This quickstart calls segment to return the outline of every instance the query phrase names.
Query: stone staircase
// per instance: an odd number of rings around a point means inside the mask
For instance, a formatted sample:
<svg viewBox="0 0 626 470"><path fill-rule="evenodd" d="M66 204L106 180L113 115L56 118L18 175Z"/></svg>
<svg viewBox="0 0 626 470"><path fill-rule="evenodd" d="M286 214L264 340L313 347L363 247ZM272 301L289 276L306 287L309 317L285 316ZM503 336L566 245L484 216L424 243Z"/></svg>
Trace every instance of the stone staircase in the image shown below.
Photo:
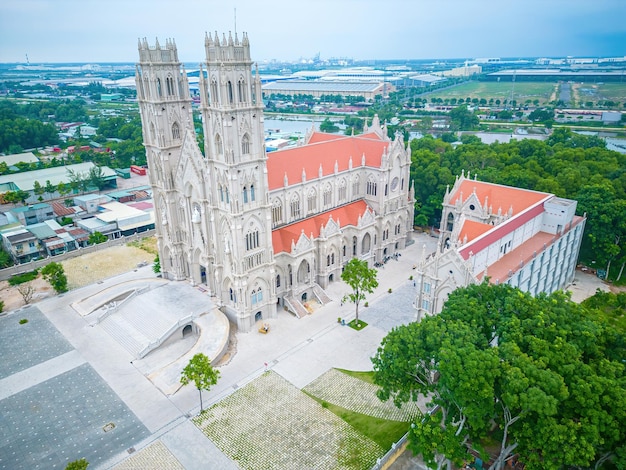
<svg viewBox="0 0 626 470"><path fill-rule="evenodd" d="M102 328L134 357L138 358L140 352L151 342L143 334L126 321L122 315L114 314L108 317L98 325Z"/></svg>
<svg viewBox="0 0 626 470"><path fill-rule="evenodd" d="M324 305L332 301L332 300L318 284L313 285L313 292L314 294L317 298L320 303L320 304Z"/></svg>
<svg viewBox="0 0 626 470"><path fill-rule="evenodd" d="M305 316L309 313L302 303L294 297L284 297L284 301L288 311L293 314L299 319Z"/></svg>
<svg viewBox="0 0 626 470"><path fill-rule="evenodd" d="M164 337L172 328L177 323L177 319L161 312L142 309L140 304L128 309L122 309L111 314L99 323L100 326L106 331L122 346L132 355L137 359L146 354L146 348L152 344L157 343L162 343L166 338Z"/></svg>

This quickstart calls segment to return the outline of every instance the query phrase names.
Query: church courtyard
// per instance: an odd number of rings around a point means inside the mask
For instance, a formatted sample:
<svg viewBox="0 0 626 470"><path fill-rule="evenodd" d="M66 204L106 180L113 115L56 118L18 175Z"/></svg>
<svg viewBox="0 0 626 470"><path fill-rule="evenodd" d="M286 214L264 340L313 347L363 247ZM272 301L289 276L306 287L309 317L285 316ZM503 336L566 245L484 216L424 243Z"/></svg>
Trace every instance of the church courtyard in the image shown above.
<svg viewBox="0 0 626 470"><path fill-rule="evenodd" d="M367 469L385 452L362 436L354 435L339 418L319 404L319 399L363 414L405 422L415 410L401 411L377 401L373 386L335 370L371 371L371 359L383 337L395 326L415 320L415 288L410 278L417 258L434 250L436 239L417 233L413 244L379 270L379 288L368 298L369 307L360 309L360 318L369 325L359 332L337 322L338 317L348 320L354 317L354 305L339 303L348 286L336 281L326 291L333 301L299 320L283 310L272 320L269 334L237 333L230 359L219 367L221 378L211 391L203 393L205 412L200 416L198 392L192 385L166 394L151 382L125 349L106 333L88 322L70 306L115 284L154 276L149 265L8 313L0 317L0 346L5 360L0 373L0 404L3 434L0 446L0 469L63 468L68 462L85 456L94 469L293 468L337 468L347 446L356 445L363 450L358 459ZM207 293L194 289L199 299ZM582 277L575 282L580 289Z"/></svg>

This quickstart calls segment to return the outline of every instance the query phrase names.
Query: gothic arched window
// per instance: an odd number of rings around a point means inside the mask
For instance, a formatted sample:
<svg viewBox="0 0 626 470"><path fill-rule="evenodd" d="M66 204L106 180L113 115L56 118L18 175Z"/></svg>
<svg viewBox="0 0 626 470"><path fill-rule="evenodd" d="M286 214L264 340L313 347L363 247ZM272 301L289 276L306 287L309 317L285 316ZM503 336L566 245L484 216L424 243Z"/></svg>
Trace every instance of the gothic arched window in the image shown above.
<svg viewBox="0 0 626 470"><path fill-rule="evenodd" d="M216 150L218 155L223 155L223 146L221 136L218 134L216 134L215 141Z"/></svg>
<svg viewBox="0 0 626 470"><path fill-rule="evenodd" d="M326 207L330 205L332 200L332 190L330 185L327 185L324 189L323 199L324 203L324 207Z"/></svg>
<svg viewBox="0 0 626 470"><path fill-rule="evenodd" d="M255 200L255 188L253 184L251 184L250 187L250 198L253 203Z"/></svg>
<svg viewBox="0 0 626 470"><path fill-rule="evenodd" d="M246 185L245 187L244 185L242 193L243 197L243 202L246 203L248 202L248 193Z"/></svg>
<svg viewBox="0 0 626 470"><path fill-rule="evenodd" d="M454 225L454 217L453 213L449 213L447 217L447 231L453 231Z"/></svg>
<svg viewBox="0 0 626 470"><path fill-rule="evenodd" d="M314 189L311 189L307 197L307 211L310 212L315 212L316 210L316 194Z"/></svg>
<svg viewBox="0 0 626 470"><path fill-rule="evenodd" d="M282 215L282 205L281 201L277 199L273 204L272 211L272 221L273 225L277 225L281 223L283 218Z"/></svg>
<svg viewBox="0 0 626 470"><path fill-rule="evenodd" d="M172 135L173 139L177 140L181 138L180 128L177 122L174 122L172 126Z"/></svg>
<svg viewBox="0 0 626 470"><path fill-rule="evenodd" d="M213 77L211 81L210 89L210 93L209 98L210 96L210 102L215 105L218 101L218 90L217 81L215 77Z"/></svg>
<svg viewBox="0 0 626 470"><path fill-rule="evenodd" d="M376 196L377 194L377 184L374 180L370 178L367 182L366 190L366 194Z"/></svg>
<svg viewBox="0 0 626 470"><path fill-rule="evenodd" d="M297 194L293 196L293 197L290 204L290 215L292 220L298 219L301 217L300 206L300 201Z"/></svg>
<svg viewBox="0 0 626 470"><path fill-rule="evenodd" d="M253 290L251 294L251 302L253 305L257 303L260 303L263 299L262 290L260 286L257 290Z"/></svg>
<svg viewBox="0 0 626 470"><path fill-rule="evenodd" d="M357 196L359 195L359 179L357 174L352 184L352 193L353 199Z"/></svg>
<svg viewBox="0 0 626 470"><path fill-rule="evenodd" d="M241 102L246 102L245 83L242 77L238 82L238 89L239 101Z"/></svg>
<svg viewBox="0 0 626 470"><path fill-rule="evenodd" d="M232 104L234 100L233 93L233 87L231 82L229 81L227 82L227 86L228 100L230 104Z"/></svg>
<svg viewBox="0 0 626 470"><path fill-rule="evenodd" d="M157 78L156 82L157 88L157 93L159 97L162 97L162 89L161 82L160 78Z"/></svg>
<svg viewBox="0 0 626 470"><path fill-rule="evenodd" d="M242 154L246 155L250 153L250 141L248 136L247 134L243 136L242 143Z"/></svg>
<svg viewBox="0 0 626 470"><path fill-rule="evenodd" d="M255 249L259 247L259 231L257 230L253 230L255 231L251 231L246 234L246 250L249 251Z"/></svg>
<svg viewBox="0 0 626 470"><path fill-rule="evenodd" d="M371 238L369 233L366 233L362 241L362 254L368 253L370 250L371 242Z"/></svg>
<svg viewBox="0 0 626 470"><path fill-rule="evenodd" d="M345 201L347 192L346 189L346 181L343 179L339 182L338 197L340 203Z"/></svg>

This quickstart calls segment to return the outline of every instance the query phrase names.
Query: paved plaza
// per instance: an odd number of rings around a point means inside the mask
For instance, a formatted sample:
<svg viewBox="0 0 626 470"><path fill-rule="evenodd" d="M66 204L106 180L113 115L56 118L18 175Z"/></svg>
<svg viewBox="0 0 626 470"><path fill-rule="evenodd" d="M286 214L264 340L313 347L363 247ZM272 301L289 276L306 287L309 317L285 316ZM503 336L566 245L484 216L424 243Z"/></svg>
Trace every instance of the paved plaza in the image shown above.
<svg viewBox="0 0 626 470"><path fill-rule="evenodd" d="M207 439L190 418L199 412L198 391L191 385L171 393L160 390L134 362L134 357L105 331L78 313L71 305L121 283L153 277L151 266L45 300L32 307L22 309L0 317L0 351L6 359L0 367L0 426L3 432L0 447L0 468L62 468L69 461L85 457L90 463L90 469L167 468L203 469L208 468L238 468L223 448ZM220 368L221 377L217 385L203 395L205 407L222 402L239 390L269 376L298 393L334 368L371 371L371 357L388 331L395 326L413 321L415 288L409 278L425 243L427 254L434 250L436 239L416 234L416 243L405 249L397 260L391 260L379 272L379 287L368 297L369 307L361 308L359 317L370 324L360 332L337 323L337 316L349 320L354 317L354 305L338 302L350 290L343 282L334 282L327 291L333 301L301 319L281 310L276 319L271 319L271 332L265 336L256 332L237 334L237 350L227 364ZM307 426L284 419L269 426L261 419L259 432L283 433L294 426ZM210 296L198 289L186 289L194 305L202 297L209 304ZM27 317L30 322L20 325L19 320ZM277 399L269 396L265 399L271 403Z"/></svg>
<svg viewBox="0 0 626 470"><path fill-rule="evenodd" d="M93 369L80 356L36 307L30 307L15 314L0 319L0 341L4 353L0 381L0 469L63 469L69 461L84 457L95 467L122 452L150 434L146 428ZM29 322L20 324L25 318Z"/></svg>

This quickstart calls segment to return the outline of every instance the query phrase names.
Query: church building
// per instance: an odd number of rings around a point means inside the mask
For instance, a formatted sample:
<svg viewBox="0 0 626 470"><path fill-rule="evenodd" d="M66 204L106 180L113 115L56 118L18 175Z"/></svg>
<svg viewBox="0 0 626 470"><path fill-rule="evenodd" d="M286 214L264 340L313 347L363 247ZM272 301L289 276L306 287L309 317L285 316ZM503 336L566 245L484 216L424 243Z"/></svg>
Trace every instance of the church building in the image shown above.
<svg viewBox="0 0 626 470"><path fill-rule="evenodd" d="M457 288L480 282L488 278L492 284L505 283L534 295L564 289L573 281L586 218L575 215L577 202L550 194L478 181L462 174L444 196L438 250L430 255L423 253L416 267L417 298L415 304L419 318L439 313L449 294Z"/></svg>
<svg viewBox="0 0 626 470"><path fill-rule="evenodd" d="M153 190L158 248L163 277L173 280L186 280L205 289L241 331L250 331L257 321L274 318L284 309L299 317L307 314L307 302L327 303L324 287L339 279L344 265L355 256L372 265L382 261L411 243L414 197L409 178L410 150L399 134L391 140L376 116L360 136L345 136L311 131L298 147L266 153L262 95L258 70L253 75L249 41L245 32L242 37L216 34L205 36L205 61L200 68L200 102L204 147L200 149L196 135L187 76L173 40L149 45L145 39L139 41L139 62L136 68L136 82L150 182Z"/></svg>

